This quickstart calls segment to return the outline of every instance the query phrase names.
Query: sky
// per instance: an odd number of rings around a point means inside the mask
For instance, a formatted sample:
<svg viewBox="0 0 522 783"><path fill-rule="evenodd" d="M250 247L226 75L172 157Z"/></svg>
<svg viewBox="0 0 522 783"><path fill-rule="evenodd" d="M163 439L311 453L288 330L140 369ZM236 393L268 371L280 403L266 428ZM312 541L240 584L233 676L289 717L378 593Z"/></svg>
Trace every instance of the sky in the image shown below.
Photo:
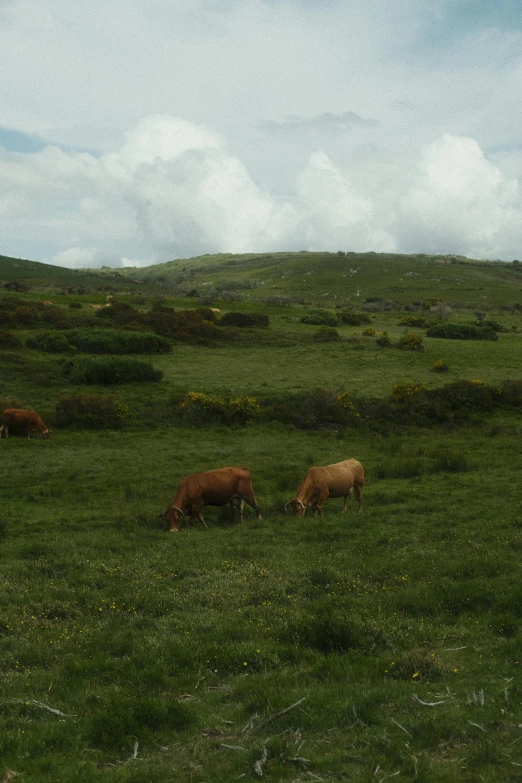
<svg viewBox="0 0 522 783"><path fill-rule="evenodd" d="M522 19L519 0L393 0L160 0L89 0L0 0L0 254L70 267L141 266L204 254L304 250L453 254L508 261L522 257Z"/></svg>

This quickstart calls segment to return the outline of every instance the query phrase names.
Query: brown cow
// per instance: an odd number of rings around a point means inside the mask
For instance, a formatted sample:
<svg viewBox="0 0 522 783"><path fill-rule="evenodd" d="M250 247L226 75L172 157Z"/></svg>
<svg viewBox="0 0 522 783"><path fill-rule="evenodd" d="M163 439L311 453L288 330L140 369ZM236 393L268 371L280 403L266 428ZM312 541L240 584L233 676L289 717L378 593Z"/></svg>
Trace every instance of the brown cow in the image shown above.
<svg viewBox="0 0 522 783"><path fill-rule="evenodd" d="M245 501L253 508L257 519L262 519L253 488L249 472L245 467L224 467L218 469L189 475L182 480L170 508L163 513L163 517L170 522L170 532L179 532L181 517L187 515L200 521L207 527L201 511L204 506L223 506L230 503L231 507L239 509L240 522L243 523L243 506Z"/></svg>
<svg viewBox="0 0 522 783"><path fill-rule="evenodd" d="M91 308L97 310L101 310L105 306L97 304L92 304L92 303L88 305Z"/></svg>
<svg viewBox="0 0 522 783"><path fill-rule="evenodd" d="M42 304L46 306L51 306L52 304L52 302L48 300L44 300L43 299Z"/></svg>
<svg viewBox="0 0 522 783"><path fill-rule="evenodd" d="M362 489L364 485L364 469L360 462L354 459L350 459L332 465L321 467L313 467L308 470L294 498L285 505L286 511L290 505L292 515L302 517L308 507L322 515L324 503L328 497L344 497L343 513L347 510L349 499L353 493L357 498L360 512L362 508Z"/></svg>
<svg viewBox="0 0 522 783"><path fill-rule="evenodd" d="M40 432L44 439L48 439L52 431L47 428L39 414L34 411L19 409L4 409L2 416L2 426L0 429L0 439L3 433L8 438L10 428L17 430L22 429L26 429L29 440L32 432Z"/></svg>

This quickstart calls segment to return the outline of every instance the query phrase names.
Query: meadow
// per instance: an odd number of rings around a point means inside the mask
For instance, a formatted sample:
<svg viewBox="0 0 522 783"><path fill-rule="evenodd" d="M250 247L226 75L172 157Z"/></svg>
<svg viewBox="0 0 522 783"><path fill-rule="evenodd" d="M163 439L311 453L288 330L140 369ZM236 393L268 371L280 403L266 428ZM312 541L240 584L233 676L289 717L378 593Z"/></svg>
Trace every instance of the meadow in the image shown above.
<svg viewBox="0 0 522 783"><path fill-rule="evenodd" d="M0 781L24 780L225 783L235 780L312 781L519 781L522 764L520 642L522 591L520 576L522 469L520 407L496 404L429 427L398 419L385 425L365 420L363 400L387 400L395 386L412 381L433 391L464 378L486 388L522 378L519 312L501 309L521 297L512 284L510 302L503 281L512 271L487 268L501 281L487 293L498 302L487 314L507 328L494 342L426 338L425 329L410 329L423 338L424 351L399 351L401 306L371 314L376 333L389 332L392 346L381 347L359 327L338 325L339 340L326 343L316 340L317 327L299 322L311 305L335 308L318 285L313 303L277 308L255 301L215 304L223 310L268 313L269 329L232 329L227 341L172 340L172 352L135 355L165 373L160 381L109 386L72 383L62 368L76 353L54 354L24 346L46 327L19 323L9 330L23 347L0 351L2 404L37 409L54 432L50 441L16 436L0 442L3 482L0 527ZM172 535L161 517L183 475L227 464L248 466L264 520L245 510L245 525L234 525L226 508L203 511L210 529L191 523ZM283 511L309 465L330 463L354 456L366 467L362 514L354 504L341 516L342 499L326 501L324 517L291 518ZM319 386L349 394L363 413L351 423L300 430L270 416L271 409ZM261 404L259 419L243 427L185 427L176 412L187 390L216 396L251 395ZM57 400L75 394L115 395L129 411L118 429L98 430L56 426ZM107 274L92 274L86 294L64 294L51 280L27 278L32 288L5 296L34 301L49 298L78 326L91 322L87 302L104 302ZM465 282L478 301L453 310L452 322L472 322L482 294L474 266ZM139 309L148 312L158 291L142 280ZM198 306L176 289L163 301L178 308ZM334 276L342 257L333 256L324 278ZM432 284L418 298L443 297ZM432 370L439 358L448 364L446 374ZM252 257L236 274L252 274Z"/></svg>

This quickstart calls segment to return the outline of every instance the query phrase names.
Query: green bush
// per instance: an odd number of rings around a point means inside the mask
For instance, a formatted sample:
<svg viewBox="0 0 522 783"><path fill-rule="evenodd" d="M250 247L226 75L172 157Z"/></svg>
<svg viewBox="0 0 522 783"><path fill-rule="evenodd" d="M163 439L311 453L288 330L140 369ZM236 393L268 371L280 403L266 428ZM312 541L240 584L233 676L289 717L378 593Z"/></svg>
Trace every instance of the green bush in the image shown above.
<svg viewBox="0 0 522 783"><path fill-rule="evenodd" d="M429 325L429 321L425 318L413 314L400 317L398 324L401 325L408 326L412 327L423 328Z"/></svg>
<svg viewBox="0 0 522 783"><path fill-rule="evenodd" d="M397 344L399 349L404 350L410 350L423 351L424 349L422 337L419 336L413 333L407 332L405 335L401 336Z"/></svg>
<svg viewBox="0 0 522 783"><path fill-rule="evenodd" d="M7 331L0 331L0 350L17 350L22 348L22 343L14 335Z"/></svg>
<svg viewBox="0 0 522 783"><path fill-rule="evenodd" d="M158 381L162 379L164 372L154 369L151 363L137 361L133 359L123 358L93 359L88 357L78 357L64 364L61 373L73 383L98 384L112 385L121 383L136 382Z"/></svg>
<svg viewBox="0 0 522 783"><path fill-rule="evenodd" d="M380 346L381 347L390 347L391 345L391 340L389 334L385 331L376 338L376 344Z"/></svg>
<svg viewBox="0 0 522 783"><path fill-rule="evenodd" d="M28 339L26 342L28 348L44 351L50 353L66 353L73 350L67 336L62 332L55 330L49 330L41 333L37 333L34 337Z"/></svg>
<svg viewBox="0 0 522 783"><path fill-rule="evenodd" d="M340 340L340 335L336 328L326 326L320 328L314 333L313 338L314 340L322 342L331 342Z"/></svg>
<svg viewBox="0 0 522 783"><path fill-rule="evenodd" d="M56 420L57 426L72 429L116 429L120 427L128 414L128 408L113 396L76 394L61 399L56 406Z"/></svg>
<svg viewBox="0 0 522 783"><path fill-rule="evenodd" d="M348 399L346 393L340 395L328 388L321 387L290 396L283 401L274 401L272 408L272 418L300 429L317 429L344 426L355 423L359 417L354 405Z"/></svg>
<svg viewBox="0 0 522 783"><path fill-rule="evenodd" d="M299 319L301 323L306 324L335 327L339 325L339 321L332 312L324 309L315 309L310 311Z"/></svg>
<svg viewBox="0 0 522 783"><path fill-rule="evenodd" d="M116 329L91 329L79 328L68 331L67 336L69 344L84 352L99 354L134 354L165 353L171 350L171 344L164 338L149 332L139 332Z"/></svg>
<svg viewBox="0 0 522 783"><path fill-rule="evenodd" d="M219 322L220 325L242 327L255 327L268 328L269 324L269 317L263 314L251 313L249 314L237 312L228 312L222 316Z"/></svg>
<svg viewBox="0 0 522 783"><path fill-rule="evenodd" d="M183 425L197 427L211 426L217 424L233 427L245 426L259 416L260 409L256 399L250 396L245 396L227 399L214 395L208 395L198 392L188 392L179 405L179 412Z"/></svg>
<svg viewBox="0 0 522 783"><path fill-rule="evenodd" d="M486 326L478 326L470 324L444 323L440 323L429 328L426 333L428 337L449 339L472 340L488 340L495 341L499 338L494 330Z"/></svg>
<svg viewBox="0 0 522 783"><path fill-rule="evenodd" d="M77 301L73 301L68 303L68 307L71 309L82 309L83 306L81 302Z"/></svg>
<svg viewBox="0 0 522 783"><path fill-rule="evenodd" d="M342 311L339 315L341 322L344 324L352 326L358 326L371 323L371 319L369 315L364 313L357 313L350 311Z"/></svg>

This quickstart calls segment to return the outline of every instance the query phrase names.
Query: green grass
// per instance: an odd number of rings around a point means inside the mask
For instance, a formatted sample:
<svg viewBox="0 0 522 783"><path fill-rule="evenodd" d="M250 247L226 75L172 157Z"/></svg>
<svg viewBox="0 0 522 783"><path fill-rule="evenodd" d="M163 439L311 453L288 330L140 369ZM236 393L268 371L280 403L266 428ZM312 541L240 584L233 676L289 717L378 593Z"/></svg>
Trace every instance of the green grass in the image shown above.
<svg viewBox="0 0 522 783"><path fill-rule="evenodd" d="M520 678L522 460L518 411L504 408L448 429L413 429L407 424L300 432L282 423L191 429L177 427L176 402L189 390L228 396L255 395L262 404L322 386L358 397L389 397L393 386L410 380L435 388L464 377L493 385L522 377L521 332L500 333L497 343L426 339L423 353L380 347L357 327L339 326L340 342L319 345L312 337L318 327L298 323L307 307L267 308L258 303L266 293L304 293L330 308L346 268L362 266L352 278L367 296L384 294L400 301L460 296L470 307L456 310L454 320L468 323L486 295L495 306L487 315L511 328L521 317L500 308L521 298L519 278L509 264L439 264L429 257L305 254L211 257L127 272L140 278L140 307L149 308L158 292L167 288L167 304L194 305L178 287L221 279L259 278L265 285L243 290L250 298L222 309L269 314L269 330L239 329L232 340L213 346L174 342L172 353L152 357L164 380L153 384L120 384L115 394L131 411L121 431L85 432L55 428L51 440L1 439L2 483L0 531L0 780L11 780L11 770L30 783L82 781L216 783L264 778L275 781L344 780L360 783L392 779L434 782L519 781L522 761ZM179 534L170 534L162 516L184 475L228 464L248 466L263 516L259 523L247 508L244 525L234 525L228 509L204 509L209 528L186 523ZM1 352L0 400L6 405L33 407L52 426L58 399L84 390L61 375L68 358L25 348ZM309 466L334 462L355 456L367 469L362 515L353 501L347 515L341 515L342 499L326 501L324 517L291 518L283 512ZM52 299L76 325L88 327L93 311L67 309L68 301L104 302L103 286L127 282L109 272L89 272L91 292L68 297L58 292L71 271L15 266L0 258L0 278L25 280L34 287L19 298ZM371 318L377 332L389 331L393 346L404 332L399 307ZM41 329L13 328L12 333L24 343ZM444 359L450 370L442 376L431 370L435 360ZM92 385L88 393L107 393L107 387ZM192 269L192 278L168 283Z"/></svg>
<svg viewBox="0 0 522 783"><path fill-rule="evenodd" d="M136 434L58 434L49 442L14 439L1 444L10 466L3 490L1 666L3 681L0 752L4 765L35 781L50 775L57 780L230 780L242 774L255 779L254 765L267 747L266 773L275 780L293 780L306 769L324 779L368 780L375 769L413 780L422 773L429 780L516 780L520 680L517 635L520 622L520 482L514 480L522 467L516 432L494 438L495 463L484 476L482 455L492 450L489 436L470 431L452 437L452 451L474 461L464 473L440 469L448 439L435 435L336 439L326 434L293 433L259 427L237 432L189 431L141 433L136 460ZM265 520L234 527L225 513L208 509L209 531L194 525L175 535L166 532L160 513L168 504L182 475L226 462L249 466ZM324 464L356 454L368 469L363 513L340 514L341 500L328 500L324 518L292 519L281 511L310 463ZM257 731L257 726L303 697L306 702ZM401 468L406 458L421 462L422 470L414 476ZM397 468L391 477L378 478L382 461ZM65 718L49 713L41 703L63 711ZM138 741L140 761L128 761ZM443 703L430 708L418 700Z"/></svg>

